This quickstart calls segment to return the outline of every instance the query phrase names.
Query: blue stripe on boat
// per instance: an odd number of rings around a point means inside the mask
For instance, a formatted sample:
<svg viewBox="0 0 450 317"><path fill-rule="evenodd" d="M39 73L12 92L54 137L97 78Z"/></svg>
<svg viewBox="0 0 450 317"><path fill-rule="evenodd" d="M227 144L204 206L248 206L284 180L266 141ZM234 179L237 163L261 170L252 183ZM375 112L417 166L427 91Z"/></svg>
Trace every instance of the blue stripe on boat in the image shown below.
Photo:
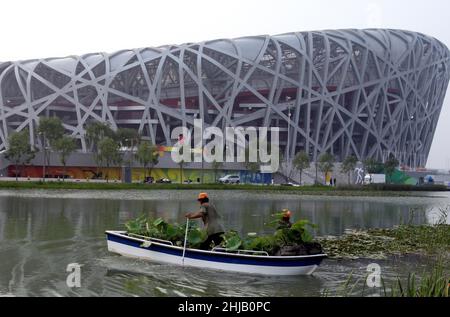
<svg viewBox="0 0 450 317"><path fill-rule="evenodd" d="M266 258L262 257L256 258L245 257L237 255L232 255L224 253L205 254L205 253L186 250L185 257L186 258L216 262L235 264L270 266L295 267L304 266L319 265L324 257L315 257L298 259L282 258ZM148 247L142 247L141 242L112 234L107 233L107 239L111 241L142 249L178 256L182 256L182 250L162 246L153 244Z"/></svg>

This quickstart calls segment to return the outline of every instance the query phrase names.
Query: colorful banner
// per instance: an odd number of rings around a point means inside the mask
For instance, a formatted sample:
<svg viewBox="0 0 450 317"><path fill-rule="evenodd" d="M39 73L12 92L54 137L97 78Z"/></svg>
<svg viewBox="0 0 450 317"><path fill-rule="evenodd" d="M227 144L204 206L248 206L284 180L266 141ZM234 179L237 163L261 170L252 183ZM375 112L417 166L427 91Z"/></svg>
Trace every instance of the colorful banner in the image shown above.
<svg viewBox="0 0 450 317"><path fill-rule="evenodd" d="M174 183L180 183L181 178L185 182L198 183L202 183L202 176L204 183L215 183L221 177L228 174L235 175L239 175L242 183L260 183L271 184L272 174L253 173L245 170L237 171L233 171L221 170L216 173L212 170L208 169L181 169L177 168L173 169L167 169L156 168L151 170L151 175L155 181L163 178L171 180ZM60 178L64 177L68 178L85 180L96 179L108 179L114 181L121 181L122 177L122 168L108 168L86 167L67 167L65 171L63 167L57 167L51 166L45 168L47 177L52 178ZM18 177L42 178L43 170L42 166L18 166ZM150 169L138 168L132 168L132 178L133 182L143 182L145 178L150 176ZM16 170L14 165L8 166L8 177L15 177Z"/></svg>

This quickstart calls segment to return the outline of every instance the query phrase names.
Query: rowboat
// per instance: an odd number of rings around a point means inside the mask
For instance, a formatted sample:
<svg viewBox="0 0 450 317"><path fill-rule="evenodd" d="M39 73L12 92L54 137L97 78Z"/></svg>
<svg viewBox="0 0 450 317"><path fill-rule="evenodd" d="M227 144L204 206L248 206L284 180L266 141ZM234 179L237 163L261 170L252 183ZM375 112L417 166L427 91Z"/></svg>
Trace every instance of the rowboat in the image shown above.
<svg viewBox="0 0 450 317"><path fill-rule="evenodd" d="M252 274L277 276L300 275L309 275L314 272L326 256L325 254L294 256L270 256L267 252L261 251L254 251L244 250L232 251L221 248L215 248L210 251L175 246L172 242L128 233L124 231L106 231L108 251L127 257L136 258L161 263L219 270Z"/></svg>

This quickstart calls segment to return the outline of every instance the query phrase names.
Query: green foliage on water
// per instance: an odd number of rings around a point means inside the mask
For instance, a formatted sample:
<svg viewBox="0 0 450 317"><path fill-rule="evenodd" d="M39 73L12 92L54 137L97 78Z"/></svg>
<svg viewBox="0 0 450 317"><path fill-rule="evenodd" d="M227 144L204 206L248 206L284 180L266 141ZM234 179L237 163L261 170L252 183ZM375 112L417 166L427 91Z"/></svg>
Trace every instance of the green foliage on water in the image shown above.
<svg viewBox="0 0 450 317"><path fill-rule="evenodd" d="M450 254L450 225L446 224L448 209L441 209L441 216L438 222L433 225L413 225L409 223L387 229L352 230L340 237L319 237L318 239L322 245L326 253L333 258L360 258L362 257L375 259L380 258L385 258L390 254L427 254L431 255Z"/></svg>

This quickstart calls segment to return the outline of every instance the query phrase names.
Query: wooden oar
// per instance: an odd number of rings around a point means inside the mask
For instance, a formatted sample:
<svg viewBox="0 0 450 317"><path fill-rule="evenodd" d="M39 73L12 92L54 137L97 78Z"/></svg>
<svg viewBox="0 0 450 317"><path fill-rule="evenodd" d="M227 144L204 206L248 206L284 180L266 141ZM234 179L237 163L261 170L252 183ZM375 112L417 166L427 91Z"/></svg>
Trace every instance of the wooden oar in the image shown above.
<svg viewBox="0 0 450 317"><path fill-rule="evenodd" d="M186 248L188 232L189 224L189 218L186 218L186 227L184 243L182 259L182 265L184 265L184 261Z"/></svg>

